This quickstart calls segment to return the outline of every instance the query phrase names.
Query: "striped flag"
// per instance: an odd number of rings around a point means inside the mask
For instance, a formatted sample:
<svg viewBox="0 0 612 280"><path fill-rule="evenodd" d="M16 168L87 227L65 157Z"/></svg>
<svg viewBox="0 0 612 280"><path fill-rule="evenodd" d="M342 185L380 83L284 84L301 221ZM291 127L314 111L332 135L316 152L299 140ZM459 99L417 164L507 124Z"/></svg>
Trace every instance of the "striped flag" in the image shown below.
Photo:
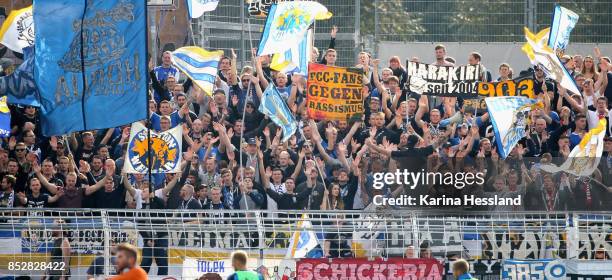
<svg viewBox="0 0 612 280"><path fill-rule="evenodd" d="M194 46L188 46L177 49L173 52L172 57L173 64L184 73L201 89L211 96L214 89L214 85L217 75L219 61L223 55L223 51L207 51L201 48Z"/></svg>
<svg viewBox="0 0 612 280"><path fill-rule="evenodd" d="M219 1L220 0L187 0L188 11L189 13L190 18L198 18L201 16L206 12L213 11L217 8Z"/></svg>
<svg viewBox="0 0 612 280"><path fill-rule="evenodd" d="M34 24L32 6L30 6L25 8L11 12L0 29L0 43L1 43L13 51L21 53L23 48L34 45L35 34L34 29Z"/></svg>
<svg viewBox="0 0 612 280"><path fill-rule="evenodd" d="M270 67L274 70L288 74L293 73L298 73L306 77L308 73L308 69L309 55L312 53L313 33L311 28L300 42L300 44L283 53L275 54L272 58Z"/></svg>

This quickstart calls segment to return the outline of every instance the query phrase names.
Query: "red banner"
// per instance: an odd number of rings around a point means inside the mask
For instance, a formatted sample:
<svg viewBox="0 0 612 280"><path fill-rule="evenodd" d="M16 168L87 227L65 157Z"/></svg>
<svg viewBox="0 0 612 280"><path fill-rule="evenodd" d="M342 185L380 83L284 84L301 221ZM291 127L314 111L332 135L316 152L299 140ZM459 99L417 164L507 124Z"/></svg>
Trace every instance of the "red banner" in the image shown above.
<svg viewBox="0 0 612 280"><path fill-rule="evenodd" d="M333 280L337 279L364 280L426 280L437 280L442 279L442 274L444 271L443 265L435 259L411 259L395 258L371 260L365 259L303 259L297 262L297 279L304 280Z"/></svg>

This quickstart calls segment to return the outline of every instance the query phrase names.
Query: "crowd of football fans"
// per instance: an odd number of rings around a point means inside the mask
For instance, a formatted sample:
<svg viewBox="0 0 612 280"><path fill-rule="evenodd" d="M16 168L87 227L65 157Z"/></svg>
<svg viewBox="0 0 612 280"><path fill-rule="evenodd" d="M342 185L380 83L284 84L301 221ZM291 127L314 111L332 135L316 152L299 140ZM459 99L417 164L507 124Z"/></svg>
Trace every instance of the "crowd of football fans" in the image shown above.
<svg viewBox="0 0 612 280"><path fill-rule="evenodd" d="M612 117L612 93L610 59L599 53L564 55L562 59L582 93L573 94L546 77L541 68L514 69L508 63L484 68L487 59L476 52L466 54L466 58L448 58L444 45L438 45L430 56L411 60L440 65L460 65L459 61L482 65L481 81L499 81L533 75L537 97L545 106L531 111L525 135L505 160L500 158L488 113L461 98L420 95L409 90L407 72L397 55L385 63L364 52L360 53L354 66L364 69L366 83L363 87L365 113L360 120L312 120L306 111L307 78L297 74L287 75L270 69L270 56L255 57L253 64L237 69L236 55L233 51L220 60L214 92L205 94L173 66L170 52L163 53L161 65L155 67L150 63L151 92L149 125L159 132L182 125L183 136L181 172L174 174L123 174L123 170L131 124L104 130L77 132L69 135L46 137L41 134L39 111L36 107L11 106L11 137L3 140L0 155L1 186L0 203L1 207L58 208L86 208L294 210L358 210L369 206L377 194L388 197L415 193L452 197L468 193L483 196L513 197L522 193L522 204L518 206L475 207L474 210L612 210L612 140L609 126L599 167L590 177L579 177L563 172L548 174L539 169L545 163L562 164L584 135L596 126L599 119ZM386 185L382 188L373 188L374 173L391 172L399 168L414 171L484 173L485 183L468 185L461 189L449 184L422 185L413 190L401 185ZM298 132L287 142L282 142L282 130L258 110L262 94L273 82L298 122ZM329 48L322 51L314 50L310 61L334 66L337 59L334 27Z"/></svg>

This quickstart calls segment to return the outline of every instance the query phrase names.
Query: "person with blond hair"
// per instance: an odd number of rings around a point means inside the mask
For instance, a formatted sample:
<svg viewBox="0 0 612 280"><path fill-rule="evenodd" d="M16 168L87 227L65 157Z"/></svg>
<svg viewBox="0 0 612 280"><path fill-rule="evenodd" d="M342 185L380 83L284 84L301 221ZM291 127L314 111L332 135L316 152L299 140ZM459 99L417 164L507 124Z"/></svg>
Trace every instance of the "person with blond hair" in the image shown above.
<svg viewBox="0 0 612 280"><path fill-rule="evenodd" d="M452 268L453 276L458 280L477 280L476 278L472 277L473 276L469 273L470 267L469 269L469 264L466 260L462 259L459 259L452 264Z"/></svg>

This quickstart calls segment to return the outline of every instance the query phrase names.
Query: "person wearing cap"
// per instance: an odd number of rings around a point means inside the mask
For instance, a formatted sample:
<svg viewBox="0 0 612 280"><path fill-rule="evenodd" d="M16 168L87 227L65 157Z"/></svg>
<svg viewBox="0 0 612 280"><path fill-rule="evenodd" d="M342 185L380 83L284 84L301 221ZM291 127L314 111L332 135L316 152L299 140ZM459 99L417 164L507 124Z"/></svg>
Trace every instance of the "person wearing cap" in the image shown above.
<svg viewBox="0 0 612 280"><path fill-rule="evenodd" d="M563 64L572 77L573 77L580 72L575 71L576 65L576 64L572 56L565 54L560 59Z"/></svg>

